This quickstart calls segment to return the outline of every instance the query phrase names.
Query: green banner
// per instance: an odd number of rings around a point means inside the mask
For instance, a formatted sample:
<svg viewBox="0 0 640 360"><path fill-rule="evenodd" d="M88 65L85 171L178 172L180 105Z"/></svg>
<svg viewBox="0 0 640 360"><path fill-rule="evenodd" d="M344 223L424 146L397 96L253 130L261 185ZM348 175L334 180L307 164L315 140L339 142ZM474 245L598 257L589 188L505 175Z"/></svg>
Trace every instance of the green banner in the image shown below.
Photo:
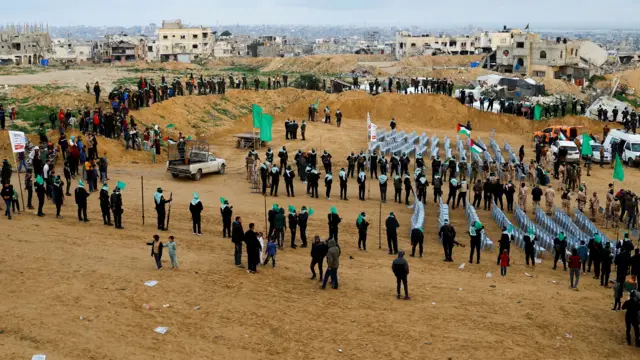
<svg viewBox="0 0 640 360"><path fill-rule="evenodd" d="M259 105L255 104L252 104L253 120L253 128L260 128L261 123L260 125L262 114L262 109Z"/></svg>
<svg viewBox="0 0 640 360"><path fill-rule="evenodd" d="M593 153L591 145L591 137L585 132L583 135L581 147L581 155L586 156L593 156Z"/></svg>
<svg viewBox="0 0 640 360"><path fill-rule="evenodd" d="M259 129L260 127L260 140L268 142L272 141L272 130L273 118L271 115L267 114L262 114Z"/></svg>

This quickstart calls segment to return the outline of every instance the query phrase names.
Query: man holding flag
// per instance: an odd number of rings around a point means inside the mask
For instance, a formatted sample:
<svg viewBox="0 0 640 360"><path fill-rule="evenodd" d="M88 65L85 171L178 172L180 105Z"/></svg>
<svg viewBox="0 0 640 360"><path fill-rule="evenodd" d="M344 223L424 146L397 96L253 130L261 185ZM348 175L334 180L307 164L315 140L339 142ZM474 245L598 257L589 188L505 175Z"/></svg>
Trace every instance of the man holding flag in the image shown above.
<svg viewBox="0 0 640 360"><path fill-rule="evenodd" d="M458 123L457 128L457 133L465 136L470 137L471 133L471 129L468 128L463 125Z"/></svg>

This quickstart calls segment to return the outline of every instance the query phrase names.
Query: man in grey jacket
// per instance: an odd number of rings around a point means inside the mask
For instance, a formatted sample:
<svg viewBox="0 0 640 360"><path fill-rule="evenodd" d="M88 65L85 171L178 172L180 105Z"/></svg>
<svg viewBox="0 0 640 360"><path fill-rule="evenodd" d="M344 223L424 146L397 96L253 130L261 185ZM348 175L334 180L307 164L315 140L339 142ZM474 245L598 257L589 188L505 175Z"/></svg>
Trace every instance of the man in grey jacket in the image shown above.
<svg viewBox="0 0 640 360"><path fill-rule="evenodd" d="M407 278L409 273L409 266L407 260L404 258L405 252L401 250L398 254L398 256L392 263L392 270L397 280L397 299L401 298L400 292L401 288L401 283L404 287L405 296L404 299L407 300L411 299L408 294Z"/></svg>
<svg viewBox="0 0 640 360"><path fill-rule="evenodd" d="M330 239L328 242L327 265L327 270L326 270L323 282L321 289L325 289L329 277L331 277L332 289L338 289L338 281L337 272L339 265L340 249L337 245L335 239Z"/></svg>

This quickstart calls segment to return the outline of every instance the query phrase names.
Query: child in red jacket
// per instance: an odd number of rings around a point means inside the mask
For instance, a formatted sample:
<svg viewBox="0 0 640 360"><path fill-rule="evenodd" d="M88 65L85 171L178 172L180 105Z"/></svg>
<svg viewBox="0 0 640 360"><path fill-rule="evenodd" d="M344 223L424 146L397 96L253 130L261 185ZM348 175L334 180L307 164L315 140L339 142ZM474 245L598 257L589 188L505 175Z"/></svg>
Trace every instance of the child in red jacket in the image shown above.
<svg viewBox="0 0 640 360"><path fill-rule="evenodd" d="M509 264L509 256L507 251L506 248L500 256L500 262L501 272L501 276L506 276L507 270L507 268Z"/></svg>
<svg viewBox="0 0 640 360"><path fill-rule="evenodd" d="M576 248L572 248L571 255L569 258L570 277L571 289L577 290L577 288L580 276L581 259ZM575 277L575 282L573 281Z"/></svg>

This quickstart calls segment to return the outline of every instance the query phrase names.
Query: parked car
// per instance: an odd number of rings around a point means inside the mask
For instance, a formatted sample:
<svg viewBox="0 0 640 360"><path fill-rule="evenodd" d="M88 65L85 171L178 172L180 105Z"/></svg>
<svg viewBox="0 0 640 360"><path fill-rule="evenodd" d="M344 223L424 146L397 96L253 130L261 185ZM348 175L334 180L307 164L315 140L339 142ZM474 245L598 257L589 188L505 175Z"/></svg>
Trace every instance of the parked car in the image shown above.
<svg viewBox="0 0 640 360"><path fill-rule="evenodd" d="M595 141L591 141L591 146L593 154L592 161L592 163L599 163L600 161L600 149L604 147L602 145ZM603 163L610 163L612 158L611 155L610 151L606 150L605 148L604 153Z"/></svg>
<svg viewBox="0 0 640 360"><path fill-rule="evenodd" d="M557 156L559 152L561 153L566 151L566 156L564 162L568 163L575 162L580 162L580 153L576 145L573 141L568 141L556 140L551 146L552 153Z"/></svg>
<svg viewBox="0 0 640 360"><path fill-rule="evenodd" d="M578 129L582 128L582 126L552 126L539 131L533 132L533 141L539 141L541 140L548 144L549 137L557 137L561 130L567 140L573 140L577 137L579 132Z"/></svg>
<svg viewBox="0 0 640 360"><path fill-rule="evenodd" d="M603 145L612 155L612 158L615 158L615 153L619 154L621 159L625 164L636 159L640 154L640 135L628 133L618 129L614 129L609 132L606 138Z"/></svg>

